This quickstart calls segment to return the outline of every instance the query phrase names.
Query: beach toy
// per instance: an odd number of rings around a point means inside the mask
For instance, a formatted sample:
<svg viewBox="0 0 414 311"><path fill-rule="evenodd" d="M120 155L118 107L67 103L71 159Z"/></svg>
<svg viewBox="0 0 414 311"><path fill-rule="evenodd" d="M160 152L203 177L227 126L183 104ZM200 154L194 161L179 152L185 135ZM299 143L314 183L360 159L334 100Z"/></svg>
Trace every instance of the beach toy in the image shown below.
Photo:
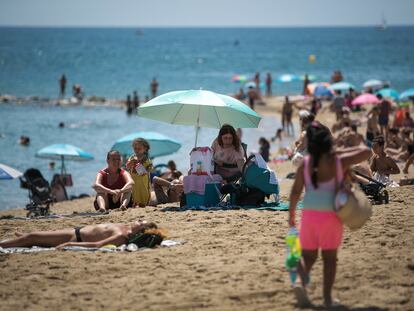
<svg viewBox="0 0 414 311"><path fill-rule="evenodd" d="M314 63L316 60L316 56L312 54L310 55L309 55L308 59L309 63Z"/></svg>
<svg viewBox="0 0 414 311"><path fill-rule="evenodd" d="M108 244L103 246L100 248L115 249L117 248L116 245L112 244Z"/></svg>
<svg viewBox="0 0 414 311"><path fill-rule="evenodd" d="M293 285L295 283L297 276L297 267L299 263L301 256L301 248L297 229L294 227L290 228L286 237L285 236L286 248L286 256L285 265L289 273L290 279Z"/></svg>

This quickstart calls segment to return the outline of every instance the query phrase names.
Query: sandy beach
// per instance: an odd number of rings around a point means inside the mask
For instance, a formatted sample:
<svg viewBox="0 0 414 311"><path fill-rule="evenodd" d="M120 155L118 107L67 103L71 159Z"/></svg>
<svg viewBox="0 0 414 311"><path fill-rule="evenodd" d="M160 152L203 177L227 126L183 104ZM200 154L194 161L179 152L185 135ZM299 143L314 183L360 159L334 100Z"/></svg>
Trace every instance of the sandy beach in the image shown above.
<svg viewBox="0 0 414 311"><path fill-rule="evenodd" d="M0 255L0 310L102 310L295 310L295 304L284 262L285 258L284 238L288 229L286 212L247 210L217 211L163 211L164 206L140 208L93 217L78 217L36 220L11 220L4 216L25 216L24 209L0 211L0 239L11 238L15 231L53 230L62 228L109 222L125 222L143 219L154 221L167 230L169 239L186 242L182 245L130 253L101 253L58 251L40 253ZM414 310L414 209L414 185L389 189L390 203L386 205L374 205L373 216L361 230L351 232L346 228L343 244L339 253L337 278L334 288L334 296L340 299L344 306L335 310ZM51 211L58 214L93 212L92 197L55 204ZM322 309L322 264L319 258L312 275L310 297L316 310ZM282 178L295 169L290 162L271 165L280 179L282 200L287 201L292 181ZM267 106L257 106L258 113L280 117L281 98L266 100ZM317 118L327 124L331 124L333 115L325 111ZM410 167L409 177L414 177L414 168Z"/></svg>

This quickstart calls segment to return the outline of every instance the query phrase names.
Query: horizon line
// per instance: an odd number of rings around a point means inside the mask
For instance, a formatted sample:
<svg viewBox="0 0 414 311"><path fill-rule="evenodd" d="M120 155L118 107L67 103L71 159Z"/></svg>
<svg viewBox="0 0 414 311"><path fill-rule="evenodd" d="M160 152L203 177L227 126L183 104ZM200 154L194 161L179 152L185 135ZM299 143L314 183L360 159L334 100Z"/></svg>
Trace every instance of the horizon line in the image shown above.
<svg viewBox="0 0 414 311"><path fill-rule="evenodd" d="M338 25L247 25L201 25L154 25L150 26L136 25L5 25L0 24L0 28L114 28L137 29L150 29L173 28L203 28L207 29L212 28L212 29L217 28L283 28L327 28L331 27L344 28L353 28L357 27L366 28L372 28L379 27L379 24L364 24L346 25L342 24ZM414 26L414 22L413 24L387 24L387 27L410 27Z"/></svg>

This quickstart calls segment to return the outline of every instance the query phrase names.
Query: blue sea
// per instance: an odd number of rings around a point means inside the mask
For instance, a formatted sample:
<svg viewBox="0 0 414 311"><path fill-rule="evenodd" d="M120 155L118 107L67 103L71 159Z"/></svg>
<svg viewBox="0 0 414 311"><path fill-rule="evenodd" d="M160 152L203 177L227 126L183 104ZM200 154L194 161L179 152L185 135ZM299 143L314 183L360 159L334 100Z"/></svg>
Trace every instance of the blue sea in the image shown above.
<svg viewBox="0 0 414 311"><path fill-rule="evenodd" d="M205 89L223 93L235 93L240 86L230 81L234 74L253 76L255 72L260 72L263 81L266 72L271 72L275 80L281 74L312 74L320 81L329 81L333 70L341 70L345 80L359 86L365 81L371 79L388 80L393 88L402 91L414 86L414 27L389 27L385 32L371 28L205 28L201 29L185 28L170 29L68 28L2 28L0 30L0 95L8 94L20 97L36 96L53 99L58 97L60 75L65 74L68 80L67 93L74 83L82 85L86 95L122 99L137 89L141 99L149 94L149 83L154 76L159 82L159 93L187 89ZM195 130L189 127L169 125L136 117L127 117L123 109L110 107L63 107L34 103L19 105L11 102L0 105L0 163L5 163L23 171L30 167L38 167L48 180L56 172L48 169L48 160L36 158L35 154L38 149L54 143L71 143L95 155L95 160L88 162L66 162L67 169L73 176L75 186L68 189L70 195L92 194L91 186L97 170L105 166L105 155L116 139L133 132L144 130L155 130L179 140L182 144L180 151L174 155L155 159L155 163L162 163L171 158L177 161L179 168L183 170L188 166L188 153L194 143ZM28 199L26 190L20 189L18 181L0 181L0 209L24 206ZM271 137L280 124L278 119L264 118L259 129L246 129L243 137L251 149L258 149L257 141L260 136ZM302 86L301 81L283 84L273 83L273 90L275 94L300 93ZM216 129L201 129L199 145L209 145L217 133ZM24 147L16 143L21 135L31 136L31 146ZM309 63L309 55L316 55L315 63ZM66 126L58 129L59 122L64 122Z"/></svg>

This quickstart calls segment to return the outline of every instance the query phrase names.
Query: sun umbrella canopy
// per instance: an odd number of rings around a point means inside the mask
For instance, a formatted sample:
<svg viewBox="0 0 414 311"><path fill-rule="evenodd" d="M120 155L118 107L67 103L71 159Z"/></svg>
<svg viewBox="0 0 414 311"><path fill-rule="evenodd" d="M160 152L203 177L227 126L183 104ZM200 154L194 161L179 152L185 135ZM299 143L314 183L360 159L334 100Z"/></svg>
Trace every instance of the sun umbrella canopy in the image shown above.
<svg viewBox="0 0 414 311"><path fill-rule="evenodd" d="M56 159L61 159L63 158L67 160L80 160L80 161L93 159L92 155L75 146L68 144L54 144L41 149L36 154L36 156L41 158Z"/></svg>
<svg viewBox="0 0 414 311"><path fill-rule="evenodd" d="M346 82L340 82L332 84L329 88L334 91L347 91L351 88L355 89L355 86L353 84Z"/></svg>
<svg viewBox="0 0 414 311"><path fill-rule="evenodd" d="M388 88L384 89L383 89L377 92L377 94L381 94L382 96L386 98L390 98L394 100L399 100L399 96L398 92L394 89Z"/></svg>
<svg viewBox="0 0 414 311"><path fill-rule="evenodd" d="M286 83L295 81L299 81L300 79L300 77L292 74L284 74L280 76L276 79L276 82L282 83Z"/></svg>
<svg viewBox="0 0 414 311"><path fill-rule="evenodd" d="M400 99L409 99L410 97L414 97L414 88L410 88L412 89L409 89L400 94Z"/></svg>
<svg viewBox="0 0 414 311"><path fill-rule="evenodd" d="M9 179L14 179L19 177L23 175L23 173L19 171L4 164L1 164L0 162L0 180Z"/></svg>
<svg viewBox="0 0 414 311"><path fill-rule="evenodd" d="M129 155L133 153L132 145L132 141L137 138L143 138L148 141L150 145L150 149L149 154L151 158L172 154L180 149L181 145L178 141L156 132L137 132L132 134L125 136L116 141L116 142L111 149L119 151L123 155Z"/></svg>
<svg viewBox="0 0 414 311"><path fill-rule="evenodd" d="M378 104L380 101L376 96L372 94L367 93L365 94L359 95L359 96L355 98L352 102L352 105L357 106L357 105L372 104Z"/></svg>
<svg viewBox="0 0 414 311"><path fill-rule="evenodd" d="M330 83L326 82L314 82L309 84L308 83L307 88L310 94L313 94L316 88L316 87L321 86L323 86L327 88L330 86Z"/></svg>
<svg viewBox="0 0 414 311"><path fill-rule="evenodd" d="M313 92L313 95L319 97L329 97L333 96L333 94L331 90L325 86L324 85L320 85L316 87Z"/></svg>
<svg viewBox="0 0 414 311"><path fill-rule="evenodd" d="M256 112L243 103L232 97L204 90L186 90L184 91L176 91L167 93L159 96L139 107L138 112L139 116L172 124L192 125L197 127L196 138L196 144L197 146L198 127L219 128L224 124L229 124L236 128L257 128L261 118Z"/></svg>
<svg viewBox="0 0 414 311"><path fill-rule="evenodd" d="M232 79L231 80L232 82L239 83L244 83L248 81L248 80L247 76L243 75L233 75Z"/></svg>
<svg viewBox="0 0 414 311"><path fill-rule="evenodd" d="M189 90L187 91L176 91L167 93L159 96L139 107L138 112L141 117L152 119L172 124L191 125L210 128L219 128L224 124L230 124L235 127L246 128L257 128L261 118L258 114L243 103L229 96L223 95L209 91L201 90Z"/></svg>
<svg viewBox="0 0 414 311"><path fill-rule="evenodd" d="M308 75L308 79L309 81L313 81L316 80L316 76L314 75ZM305 75L304 75L300 77L300 80L304 81L305 79Z"/></svg>
<svg viewBox="0 0 414 311"><path fill-rule="evenodd" d="M367 81L363 84L363 88L367 89L368 88L375 89L373 90L381 89L383 87L384 83L383 81L379 80L372 79Z"/></svg>

